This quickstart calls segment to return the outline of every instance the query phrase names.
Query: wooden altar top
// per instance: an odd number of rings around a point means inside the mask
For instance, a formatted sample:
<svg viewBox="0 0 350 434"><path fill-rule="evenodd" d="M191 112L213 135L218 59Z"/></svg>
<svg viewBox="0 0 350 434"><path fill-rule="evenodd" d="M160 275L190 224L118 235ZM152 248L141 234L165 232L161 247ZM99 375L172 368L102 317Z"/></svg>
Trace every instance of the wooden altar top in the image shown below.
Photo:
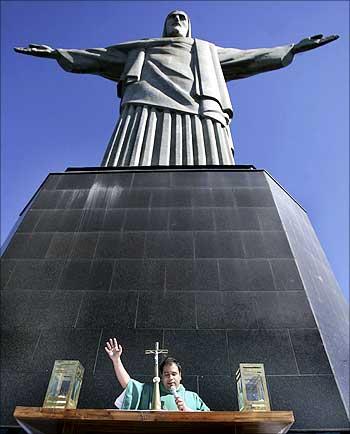
<svg viewBox="0 0 350 434"><path fill-rule="evenodd" d="M42 434L80 434L105 433L128 434L134 433L151 434L174 434L178 433L185 434L195 433L200 434L257 434L285 434L294 422L293 411L247 412L225 411L197 412L159 411L128 411L109 409L71 409L67 410L36 407L21 407L17 406L13 415L24 430L28 433Z"/></svg>

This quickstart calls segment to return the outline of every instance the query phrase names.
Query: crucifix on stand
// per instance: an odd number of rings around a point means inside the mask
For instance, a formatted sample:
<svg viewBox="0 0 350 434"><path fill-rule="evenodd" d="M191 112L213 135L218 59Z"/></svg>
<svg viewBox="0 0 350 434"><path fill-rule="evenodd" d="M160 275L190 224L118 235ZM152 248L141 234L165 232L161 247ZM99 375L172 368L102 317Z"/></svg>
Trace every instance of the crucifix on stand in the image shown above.
<svg viewBox="0 0 350 434"><path fill-rule="evenodd" d="M153 391L151 409L154 410L161 410L160 389L159 382L160 384L159 369L159 360L158 355L161 354L168 354L168 350L166 349L159 349L159 342L155 342L155 349L144 350L146 355L150 354L154 354L154 373L153 384L154 382Z"/></svg>

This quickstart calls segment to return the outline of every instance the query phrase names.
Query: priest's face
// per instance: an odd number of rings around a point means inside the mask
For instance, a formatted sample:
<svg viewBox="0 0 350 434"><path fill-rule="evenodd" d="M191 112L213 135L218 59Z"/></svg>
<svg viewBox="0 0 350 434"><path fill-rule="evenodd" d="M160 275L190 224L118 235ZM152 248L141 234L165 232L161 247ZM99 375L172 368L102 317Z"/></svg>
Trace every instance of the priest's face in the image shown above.
<svg viewBox="0 0 350 434"><path fill-rule="evenodd" d="M188 18L187 18L186 14L180 11L175 11L175 12L168 16L167 20L166 21L166 33L168 37L184 37L188 34L189 26Z"/></svg>
<svg viewBox="0 0 350 434"><path fill-rule="evenodd" d="M170 363L172 364L167 364L164 366L162 374L161 379L163 385L166 389L170 389L171 386L175 386L177 390L180 385L182 377L178 367L175 363Z"/></svg>

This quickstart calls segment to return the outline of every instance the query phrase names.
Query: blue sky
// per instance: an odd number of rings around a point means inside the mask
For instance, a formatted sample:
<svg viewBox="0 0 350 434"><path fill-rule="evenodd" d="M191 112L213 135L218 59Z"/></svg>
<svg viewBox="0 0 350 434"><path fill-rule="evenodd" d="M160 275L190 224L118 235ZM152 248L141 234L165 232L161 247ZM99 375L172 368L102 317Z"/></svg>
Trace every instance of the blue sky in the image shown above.
<svg viewBox="0 0 350 434"><path fill-rule="evenodd" d="M1 198L2 212L1 237L4 241L21 211L48 173L64 171L68 167L98 166L118 117L119 104L114 83L94 76L68 74L53 61L15 54L11 48L32 43L43 43L58 48L104 47L120 42L161 35L164 18L173 8L188 11L192 21L193 36L213 42L219 46L245 49L289 44L318 33L340 35L340 39L322 48L298 55L289 67L247 79L230 82L228 86L235 112L231 128L236 150L236 163L252 164L269 172L306 210L345 295L349 299L349 245L349 1L206 1L157 1L1 1L1 165L2 173Z"/></svg>

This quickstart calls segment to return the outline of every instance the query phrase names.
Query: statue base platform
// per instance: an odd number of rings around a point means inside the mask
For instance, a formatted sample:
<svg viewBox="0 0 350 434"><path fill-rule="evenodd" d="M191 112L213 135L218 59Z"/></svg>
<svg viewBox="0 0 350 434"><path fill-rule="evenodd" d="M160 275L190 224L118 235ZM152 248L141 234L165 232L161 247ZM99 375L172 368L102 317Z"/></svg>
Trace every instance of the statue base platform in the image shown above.
<svg viewBox="0 0 350 434"><path fill-rule="evenodd" d="M348 397L348 308L305 211L266 171L249 166L177 167L71 168L63 173L52 173L47 177L25 209L2 258L2 365L2 396L6 397L1 412L1 426L16 424L12 417L15 406L42 406L54 360L80 360L85 369L79 403L82 408L110 408L120 392L103 345L109 337L117 336L125 349L125 364L135 379L144 382L152 381L152 360L143 356L144 348L151 348L157 341L182 363L185 388L198 393L211 410L238 411L235 374L240 363L264 363L272 410L293 410L296 421L291 430L338 431L349 428L345 408Z"/></svg>

